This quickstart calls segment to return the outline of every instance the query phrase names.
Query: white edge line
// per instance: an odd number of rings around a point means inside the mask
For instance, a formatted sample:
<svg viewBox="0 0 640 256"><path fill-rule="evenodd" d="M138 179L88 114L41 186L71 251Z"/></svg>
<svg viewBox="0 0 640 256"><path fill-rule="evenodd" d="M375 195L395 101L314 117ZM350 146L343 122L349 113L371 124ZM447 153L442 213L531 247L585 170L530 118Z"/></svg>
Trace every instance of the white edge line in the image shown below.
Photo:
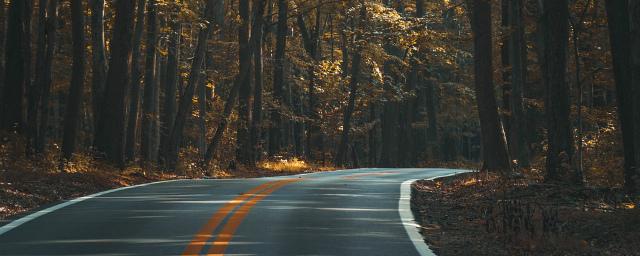
<svg viewBox="0 0 640 256"><path fill-rule="evenodd" d="M169 180L147 183L117 188L93 194L73 199L50 207L33 213L13 221L5 225L0 227L0 236L26 223L44 215L55 211L74 204L93 198L101 196L107 194L128 189L141 187L156 184L178 181L185 179L178 179L176 180Z"/></svg>
<svg viewBox="0 0 640 256"><path fill-rule="evenodd" d="M428 246L424 240L423 236L419 232L420 225L416 223L415 218L411 209L411 185L419 179L413 179L402 182L400 189L400 197L398 205L398 211L404 228L409 237L420 256L436 256ZM438 176L426 179L427 180L432 180L457 175L462 173L471 172L464 170L457 170L453 173L446 175Z"/></svg>

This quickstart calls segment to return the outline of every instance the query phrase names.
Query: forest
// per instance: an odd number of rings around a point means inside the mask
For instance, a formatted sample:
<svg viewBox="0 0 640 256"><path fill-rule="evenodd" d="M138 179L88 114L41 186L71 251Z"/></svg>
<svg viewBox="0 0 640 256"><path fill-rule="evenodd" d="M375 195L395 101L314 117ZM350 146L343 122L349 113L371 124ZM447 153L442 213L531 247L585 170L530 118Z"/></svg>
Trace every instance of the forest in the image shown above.
<svg viewBox="0 0 640 256"><path fill-rule="evenodd" d="M3 200L3 215L100 188L125 185L133 179L172 179L178 177L239 177L272 176L279 173L375 167L452 167L473 169L506 179L524 179L529 183L604 189L620 195L630 210L640 202L640 17L640 0L148 0L0 0L0 181ZM59 196L40 198L23 206L12 201L23 193L48 193L29 189L22 181L35 179L54 187L65 187ZM120 177L105 183L76 177L89 173L105 180L105 175ZM82 187L82 181L99 184Z"/></svg>

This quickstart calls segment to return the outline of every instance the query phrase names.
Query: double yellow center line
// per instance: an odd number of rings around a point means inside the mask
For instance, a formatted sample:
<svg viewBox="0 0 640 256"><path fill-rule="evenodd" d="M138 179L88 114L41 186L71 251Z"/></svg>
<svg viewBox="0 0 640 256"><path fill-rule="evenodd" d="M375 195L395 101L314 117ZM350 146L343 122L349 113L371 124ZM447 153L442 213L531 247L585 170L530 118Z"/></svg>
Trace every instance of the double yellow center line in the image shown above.
<svg viewBox="0 0 640 256"><path fill-rule="evenodd" d="M273 192L286 185L293 182L299 181L301 179L285 179L265 183L258 186L235 198L227 203L217 211L194 237L181 255L188 255L192 256L199 255L203 248L214 236L213 232L223 221L227 216L231 214L228 219L225 225L218 234L205 255L223 255L237 229L252 207ZM234 212L232 211L240 205L240 207Z"/></svg>

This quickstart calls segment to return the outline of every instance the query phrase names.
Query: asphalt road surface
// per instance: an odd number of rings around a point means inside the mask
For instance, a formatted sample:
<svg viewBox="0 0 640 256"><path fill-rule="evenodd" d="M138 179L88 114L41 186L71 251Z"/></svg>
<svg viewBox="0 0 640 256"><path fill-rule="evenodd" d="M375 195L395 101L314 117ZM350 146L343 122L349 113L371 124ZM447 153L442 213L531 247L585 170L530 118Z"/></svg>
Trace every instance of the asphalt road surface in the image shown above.
<svg viewBox="0 0 640 256"><path fill-rule="evenodd" d="M358 169L332 172L271 178L220 180L182 180L151 184L118 190L74 200L39 211L0 227L0 255L387 255L432 255L421 240L409 209L409 185L411 180L451 175L462 171L449 169Z"/></svg>

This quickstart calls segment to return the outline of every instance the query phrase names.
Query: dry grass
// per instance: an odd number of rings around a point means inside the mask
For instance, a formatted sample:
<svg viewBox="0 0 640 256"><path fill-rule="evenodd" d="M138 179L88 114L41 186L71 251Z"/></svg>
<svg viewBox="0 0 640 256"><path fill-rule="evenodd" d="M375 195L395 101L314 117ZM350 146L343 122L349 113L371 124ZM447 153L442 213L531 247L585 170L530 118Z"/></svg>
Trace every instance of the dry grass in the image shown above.
<svg viewBox="0 0 640 256"><path fill-rule="evenodd" d="M284 173L295 172L303 172L312 169L312 166L303 160L293 157L295 158L289 159L285 159L266 161L261 161L258 165L259 168L263 169L268 171L281 173L286 172Z"/></svg>

